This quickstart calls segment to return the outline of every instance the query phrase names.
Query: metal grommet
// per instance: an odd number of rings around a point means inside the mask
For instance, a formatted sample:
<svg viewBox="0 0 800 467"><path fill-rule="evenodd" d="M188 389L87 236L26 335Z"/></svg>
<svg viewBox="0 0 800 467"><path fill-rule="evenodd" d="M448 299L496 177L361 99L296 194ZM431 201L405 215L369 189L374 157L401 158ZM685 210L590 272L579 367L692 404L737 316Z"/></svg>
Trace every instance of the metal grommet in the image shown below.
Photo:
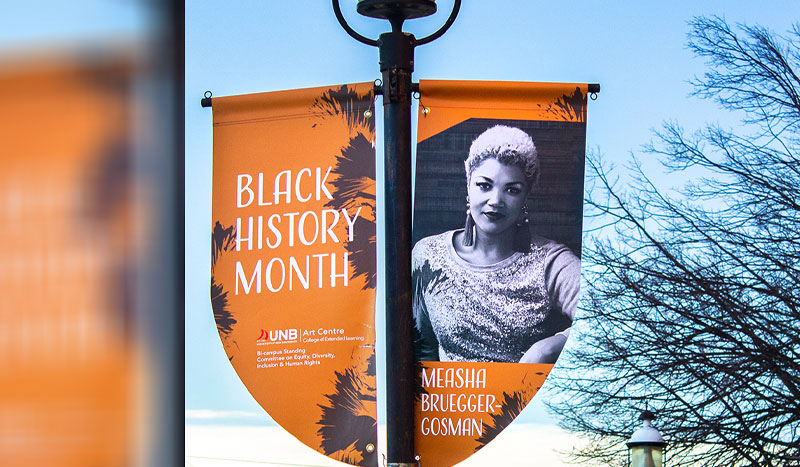
<svg viewBox="0 0 800 467"><path fill-rule="evenodd" d="M422 108L422 112L424 116L427 116L430 112L430 108L427 107L420 103L420 105Z"/></svg>
<svg viewBox="0 0 800 467"><path fill-rule="evenodd" d="M375 447L374 444L370 443L366 445L366 451L369 453L371 453L375 451Z"/></svg>
<svg viewBox="0 0 800 467"><path fill-rule="evenodd" d="M373 114L371 109L366 109L363 114L365 118L369 119L370 118L371 118Z"/></svg>

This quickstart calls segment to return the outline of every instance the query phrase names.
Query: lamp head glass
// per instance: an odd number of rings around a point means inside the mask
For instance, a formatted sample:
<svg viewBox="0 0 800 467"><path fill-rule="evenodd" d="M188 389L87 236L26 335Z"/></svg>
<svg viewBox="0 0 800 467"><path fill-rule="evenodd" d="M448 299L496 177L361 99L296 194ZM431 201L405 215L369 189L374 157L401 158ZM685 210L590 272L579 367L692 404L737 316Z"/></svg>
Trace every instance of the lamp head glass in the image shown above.
<svg viewBox="0 0 800 467"><path fill-rule="evenodd" d="M663 446L643 445L629 447L630 467L663 467Z"/></svg>

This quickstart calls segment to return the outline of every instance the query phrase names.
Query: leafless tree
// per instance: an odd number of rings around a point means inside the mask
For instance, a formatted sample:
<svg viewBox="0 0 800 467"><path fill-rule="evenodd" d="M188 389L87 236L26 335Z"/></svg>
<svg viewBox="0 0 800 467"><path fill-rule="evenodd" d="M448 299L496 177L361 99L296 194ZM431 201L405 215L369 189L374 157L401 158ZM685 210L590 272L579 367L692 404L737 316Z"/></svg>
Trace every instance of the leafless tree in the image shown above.
<svg viewBox="0 0 800 467"><path fill-rule="evenodd" d="M714 99L721 108L742 118L734 131L711 126L690 135L674 122L665 125L644 153L658 156L666 171L655 175L636 160L624 171L608 166L596 155L588 162L594 184L586 198L601 223L583 252L586 283L578 342L555 377L560 390L550 404L567 429L586 435L591 441L585 449L573 453L579 462L625 466L625 441L636 427L638 411L647 408L658 413L657 427L667 439L669 466L798 466L800 458L800 76L800 26L781 36L762 27L730 26L723 18L703 16L690 22L689 48L707 61L708 73L694 80L696 96ZM665 180L682 180L679 188L665 187Z"/></svg>

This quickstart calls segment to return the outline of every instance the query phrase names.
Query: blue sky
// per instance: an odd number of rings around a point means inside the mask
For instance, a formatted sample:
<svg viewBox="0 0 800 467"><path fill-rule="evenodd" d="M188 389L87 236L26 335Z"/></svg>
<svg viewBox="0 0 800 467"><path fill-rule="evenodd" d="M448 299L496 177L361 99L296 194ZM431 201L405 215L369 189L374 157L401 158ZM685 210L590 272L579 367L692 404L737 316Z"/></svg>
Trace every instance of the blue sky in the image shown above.
<svg viewBox="0 0 800 467"><path fill-rule="evenodd" d="M49 0L33 0L29 2L6 2L3 6L3 26L0 30L0 55L25 55L33 50L60 51L74 50L76 46L86 48L106 46L121 41L141 41L156 28L160 10L148 7L144 1L128 0L84 0L80 2L65 2Z"/></svg>
<svg viewBox="0 0 800 467"><path fill-rule="evenodd" d="M684 1L662 2L621 1L613 2L576 1L560 3L528 0L508 1L465 1L455 25L441 38L416 50L414 79L492 80L601 83L600 97L588 106L587 148L599 150L608 161L620 164L652 139L652 131L666 120L676 120L690 130L707 123L734 124L734 120L718 111L713 103L689 97L691 90L688 80L704 71L704 63L686 49L687 21L697 15L721 15L732 23L759 24L783 33L800 14L797 1ZM284 2L245 0L230 2L199 0L186 4L186 85L185 89L186 155L186 407L193 415L228 414L221 418L190 418L190 423L263 423L263 419L244 414L261 412L233 371L216 333L209 301L212 143L211 110L200 107L199 101L206 89L219 96L367 81L379 78L377 50L352 40L338 25L328 0L295 0ZM355 12L356 0L341 0L343 11L355 29L368 37L376 37L388 27L385 22L359 17ZM420 37L433 32L448 15L453 0L439 0L439 13L432 17L408 22L405 29ZM552 423L536 401L517 420L525 422ZM381 356L383 330L378 328L378 351Z"/></svg>
<svg viewBox="0 0 800 467"><path fill-rule="evenodd" d="M587 147L601 152L608 161L621 164L652 138L652 130L666 120L678 121L691 131L707 122L728 125L736 123L710 102L690 98L689 78L704 71L704 64L686 49L687 21L697 15L719 14L732 23L760 24L781 33L800 17L800 4L795 0L752 1L736 0L649 2L626 0L611 2L579 0L559 4L537 0L473 1L465 1L457 21L443 38L417 49L415 79L504 80L520 81L597 82L603 86L599 98L589 105ZM191 0L186 4L186 84L185 88L186 148L186 329L186 405L190 425L208 428L224 425L263 425L269 421L231 369L217 335L209 302L212 140L211 111L200 107L199 101L206 89L218 96L367 81L379 78L377 50L354 41L338 26L328 0L292 0L288 1L242 0L229 1ZM23 4L16 1L3 6L3 26L0 30L0 56L26 55L32 50L59 49L141 38L143 31L152 27L153 12L144 0L88 0L76 3L36 0ZM360 17L355 13L356 0L341 0L344 14L361 34L374 38L387 27L384 22ZM408 22L406 29L420 37L435 31L448 14L453 0L438 0L440 13L432 17ZM553 424L536 400L517 420L534 424L546 430ZM191 446L214 443L236 432L199 431ZM263 439L253 445L253 455L264 451ZM383 329L378 328L379 354L382 350ZM530 435L516 430L517 441ZM382 324L382 309L377 309L378 325ZM285 440L273 431L277 445ZM502 442L499 438L483 451ZM380 112L376 120L381 131Z"/></svg>

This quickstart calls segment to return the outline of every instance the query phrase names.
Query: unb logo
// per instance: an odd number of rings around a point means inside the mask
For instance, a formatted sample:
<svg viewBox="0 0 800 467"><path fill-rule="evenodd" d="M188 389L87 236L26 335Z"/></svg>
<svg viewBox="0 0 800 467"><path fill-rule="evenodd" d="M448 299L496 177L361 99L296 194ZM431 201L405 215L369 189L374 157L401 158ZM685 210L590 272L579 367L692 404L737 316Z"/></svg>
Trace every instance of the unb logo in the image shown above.
<svg viewBox="0 0 800 467"><path fill-rule="evenodd" d="M262 328L260 331L260 335L257 339L257 341L279 342L280 341L290 341L297 340L299 333L297 329L293 329L271 330L268 331Z"/></svg>

